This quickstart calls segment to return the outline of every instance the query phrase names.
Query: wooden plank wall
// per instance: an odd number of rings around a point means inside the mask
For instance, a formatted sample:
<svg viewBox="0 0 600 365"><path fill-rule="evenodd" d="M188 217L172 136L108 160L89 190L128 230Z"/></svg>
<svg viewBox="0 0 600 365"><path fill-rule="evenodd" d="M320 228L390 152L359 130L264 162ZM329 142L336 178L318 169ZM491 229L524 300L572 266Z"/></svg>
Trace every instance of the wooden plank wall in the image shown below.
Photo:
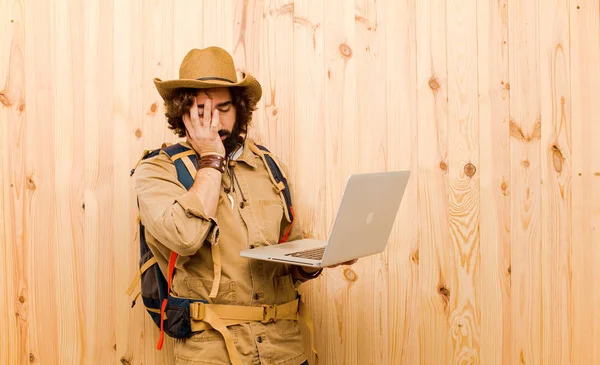
<svg viewBox="0 0 600 365"><path fill-rule="evenodd" d="M598 0L355 0L141 1L0 0L0 364L171 364L172 344L168 341L164 352L154 351L158 332L139 305L133 310L124 292L138 262L135 199L128 173L142 151L176 139L165 126L163 106L151 79L175 77L182 57L190 48L220 45L232 53L239 68L257 75L265 91L254 120L253 136L264 142L289 164L296 191L297 210L309 236L324 238L331 227L347 176L355 172L411 169L412 175L387 251L361 261L352 268L329 269L321 278L303 287L315 322L319 357L310 364L600 364L600 105L600 4Z"/></svg>

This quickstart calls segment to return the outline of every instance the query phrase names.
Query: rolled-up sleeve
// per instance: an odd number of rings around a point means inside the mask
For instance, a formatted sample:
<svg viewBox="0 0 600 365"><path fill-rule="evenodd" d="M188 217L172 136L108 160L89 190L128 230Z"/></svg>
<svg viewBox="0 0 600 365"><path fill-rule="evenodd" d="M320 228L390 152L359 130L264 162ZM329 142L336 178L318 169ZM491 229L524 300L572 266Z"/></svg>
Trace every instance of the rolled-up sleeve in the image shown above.
<svg viewBox="0 0 600 365"><path fill-rule="evenodd" d="M218 240L219 230L217 218L206 216L203 206L199 198L195 193L187 191L183 185L178 181L175 167L166 154L161 153L157 156L143 161L135 171L135 183L138 200L141 222L152 236L167 248L183 256L189 256L195 254L205 241L216 244Z"/></svg>

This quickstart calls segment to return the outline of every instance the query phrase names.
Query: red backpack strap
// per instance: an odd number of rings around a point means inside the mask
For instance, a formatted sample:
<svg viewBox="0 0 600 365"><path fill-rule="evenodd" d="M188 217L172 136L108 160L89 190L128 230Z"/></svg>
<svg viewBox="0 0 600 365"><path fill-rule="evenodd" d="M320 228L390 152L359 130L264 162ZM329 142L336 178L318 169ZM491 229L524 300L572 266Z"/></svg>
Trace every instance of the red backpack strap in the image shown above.
<svg viewBox="0 0 600 365"><path fill-rule="evenodd" d="M161 307L160 333L159 341L156 349L161 350L164 342L164 334L165 336L164 327L164 322L166 309L168 301L168 294L170 294L171 290L172 281L175 265L178 255L177 253L173 251L170 256L168 271L168 276L167 280L168 282L168 286L167 297L163 299Z"/></svg>

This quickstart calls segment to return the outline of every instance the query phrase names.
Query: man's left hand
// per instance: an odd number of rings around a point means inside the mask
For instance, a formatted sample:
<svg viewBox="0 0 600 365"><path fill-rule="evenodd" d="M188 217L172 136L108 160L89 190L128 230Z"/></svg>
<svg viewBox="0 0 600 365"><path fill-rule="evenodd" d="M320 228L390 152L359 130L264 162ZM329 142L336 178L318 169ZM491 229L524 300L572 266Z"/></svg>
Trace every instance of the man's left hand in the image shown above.
<svg viewBox="0 0 600 365"><path fill-rule="evenodd" d="M359 259L356 259L349 261L338 264L333 265L325 267L326 268L334 268L340 266L347 266L355 264L358 260ZM307 267L303 267L302 270L308 273L313 273L320 270L320 269L311 268Z"/></svg>
<svg viewBox="0 0 600 365"><path fill-rule="evenodd" d="M345 266L349 266L355 264L358 260L359 259L356 259L349 261L334 265L332 265L325 268L334 268L342 265Z"/></svg>

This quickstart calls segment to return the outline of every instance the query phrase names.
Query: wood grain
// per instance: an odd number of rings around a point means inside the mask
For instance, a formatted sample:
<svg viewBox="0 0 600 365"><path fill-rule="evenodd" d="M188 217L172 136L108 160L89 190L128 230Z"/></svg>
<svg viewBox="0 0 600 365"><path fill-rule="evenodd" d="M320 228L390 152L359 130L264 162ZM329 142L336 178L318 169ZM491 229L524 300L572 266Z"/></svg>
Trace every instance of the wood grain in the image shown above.
<svg viewBox="0 0 600 365"><path fill-rule="evenodd" d="M393 38L395 46L385 48L386 109L387 129L386 156L386 168L391 171L410 170L417 166L417 145L416 84L415 5L414 0L386 2L383 19L386 44ZM419 329L419 308L418 277L419 253L417 199L417 174L413 173L405 192L396 223L392 231L388 248L383 255L387 263L388 285L387 289L388 355L387 364L420 364Z"/></svg>
<svg viewBox="0 0 600 365"><path fill-rule="evenodd" d="M263 15L264 19L260 46L261 52L260 74L263 93L261 106L264 118L258 126L258 132L267 146L281 158L284 163L289 163L291 159L291 152L294 147L294 140L291 132L294 128L294 96L292 83L282 81L294 73L293 53L294 5L293 1L287 0L272 0L264 2Z"/></svg>
<svg viewBox="0 0 600 365"><path fill-rule="evenodd" d="M83 337L84 323L82 307L85 296L83 292L85 275L77 266L85 267L82 254L83 247L74 243L84 241L82 228L83 212L81 208L81 183L83 168L83 155L74 153L83 149L81 133L83 125L75 122L78 106L75 95L81 95L82 87L80 70L82 66L82 48L78 38L78 34L72 31L70 26L72 20L75 29L80 29L81 4L74 3L64 0L55 0L50 14L51 22L50 34L54 45L51 60L52 75L60 76L60 80L57 76L53 82L54 100L54 150L50 156L56 163L54 173L54 212L56 220L56 230L53 239L53 247L57 260L56 266L47 268L55 272L57 280L55 314L57 321L57 338L58 362L75 361L80 362L84 360Z"/></svg>
<svg viewBox="0 0 600 365"><path fill-rule="evenodd" d="M541 168L540 143L541 131L539 55L539 24L540 2L536 1L510 3L508 8L509 20L509 43L510 110L511 116L510 124L511 204L511 264L512 360L512 364L540 364L542 351L542 334L541 219Z"/></svg>
<svg viewBox="0 0 600 365"><path fill-rule="evenodd" d="M540 16L540 28L548 30L540 33L540 47L539 51L540 67L541 133L542 219L541 223L542 251L542 329L542 362L553 364L571 364L571 352L572 344L570 338L572 310L571 224L572 194L571 179L572 175L571 132L571 107L569 19L569 1L563 0L544 2Z"/></svg>
<svg viewBox="0 0 600 365"><path fill-rule="evenodd" d="M480 269L479 286L481 309L480 364L494 364L511 365L511 264L510 260L511 250L511 214L509 129L510 113L509 109L508 54L508 0L494 2L477 2L478 51L479 131L480 219Z"/></svg>
<svg viewBox="0 0 600 365"><path fill-rule="evenodd" d="M453 347L452 364L480 364L480 302L482 294L479 290L480 261L479 202L480 197L479 186L480 174L476 173L479 166L479 133L477 61L477 14L476 1L453 2L447 2L447 29L448 95L448 143L450 147L448 153L448 168L449 190L448 221L453 252L452 274L450 280L448 317Z"/></svg>
<svg viewBox="0 0 600 365"><path fill-rule="evenodd" d="M53 62L55 42L52 36L52 24L53 4L48 2L35 4L28 2L24 4L26 49L25 54L25 68L26 80L24 108L27 112L26 119L27 126L26 141L22 150L26 157L27 221L25 227L28 256L26 260L30 286L26 297L30 310L28 315L29 331L29 347L27 356L29 361L34 364L59 363L58 332L58 309L57 292L60 278L55 275L58 262L56 241L57 221L55 214L55 169L56 163L54 159L55 129L55 78Z"/></svg>
<svg viewBox="0 0 600 365"><path fill-rule="evenodd" d="M420 324L420 361L424 364L434 364L443 363L452 357L453 350L450 329L448 320L450 295L455 288L451 287L452 282L452 254L448 217L449 202L448 161L448 80L446 54L446 2L437 0L416 1L416 60L417 114L417 166L419 234L418 259L419 274Z"/></svg>
<svg viewBox="0 0 600 365"><path fill-rule="evenodd" d="M0 266L0 364L116 363L134 365L173 364L173 341L168 339L162 352L155 349L159 331L139 303L134 309L124 293L137 267L139 243L135 194L129 172L144 151L178 139L165 124L163 103L151 80L176 78L181 60L190 49L218 45L232 52L238 71L250 72L262 83L264 94L253 117L251 135L274 151L289 168L296 211L308 237L324 238L329 234L348 175L359 171L411 170L412 174L386 252L361 260L354 266L331 269L300 289L313 315L318 356L309 355L310 364L600 364L600 206L600 124L597 98L600 79L600 3L596 0L507 1L383 0L91 1L44 0L40 1L0 0Z"/></svg>
<svg viewBox="0 0 600 365"><path fill-rule="evenodd" d="M204 43L203 40L204 33L202 28L204 23L203 19L205 11L203 2L192 0L182 0L173 3L173 27L173 49L171 62L173 75L178 75L180 63L188 52L192 49L197 48L202 48ZM160 103L162 108L162 101Z"/></svg>
<svg viewBox="0 0 600 365"><path fill-rule="evenodd" d="M25 90L25 60L24 15L22 4L16 1L2 1L0 7L7 10L0 15L0 21L3 26L3 30L0 35L0 103L0 150L4 152L0 160L0 184L3 188L0 198L0 240L0 264L4 268L0 273L0 290L3 294L0 300L0 363L12 364L27 361L28 339L28 312L29 308L28 279L26 257L27 191L24 148L26 141L26 117L24 113Z"/></svg>
<svg viewBox="0 0 600 365"><path fill-rule="evenodd" d="M124 274L116 276L114 290L116 311L115 315L116 329L116 359L124 364L156 364L154 345L149 341L145 344L144 338L153 338L150 331L144 336L144 323L149 320L140 302L131 310L131 299L125 295L129 282L138 268L139 250L136 204L133 187L133 178L129 178L129 173L142 154L145 131L142 127L142 119L144 112L142 105L142 58L140 54L143 36L141 19L142 3L135 1L120 1L114 3L113 21L114 25L113 45L114 57L112 103L112 140L113 188L114 226L112 230L114 237L114 268Z"/></svg>
<svg viewBox="0 0 600 365"><path fill-rule="evenodd" d="M599 92L600 74L598 67L600 63L600 2L595 0L583 2L571 2L569 6L570 25L571 63L570 69L572 106L571 110L572 156L572 231L572 325L570 336L572 345L571 364L589 364L600 363L600 349L597 345L600 340L600 290L598 283L600 272L600 161L597 157L600 153L599 105L596 98Z"/></svg>

